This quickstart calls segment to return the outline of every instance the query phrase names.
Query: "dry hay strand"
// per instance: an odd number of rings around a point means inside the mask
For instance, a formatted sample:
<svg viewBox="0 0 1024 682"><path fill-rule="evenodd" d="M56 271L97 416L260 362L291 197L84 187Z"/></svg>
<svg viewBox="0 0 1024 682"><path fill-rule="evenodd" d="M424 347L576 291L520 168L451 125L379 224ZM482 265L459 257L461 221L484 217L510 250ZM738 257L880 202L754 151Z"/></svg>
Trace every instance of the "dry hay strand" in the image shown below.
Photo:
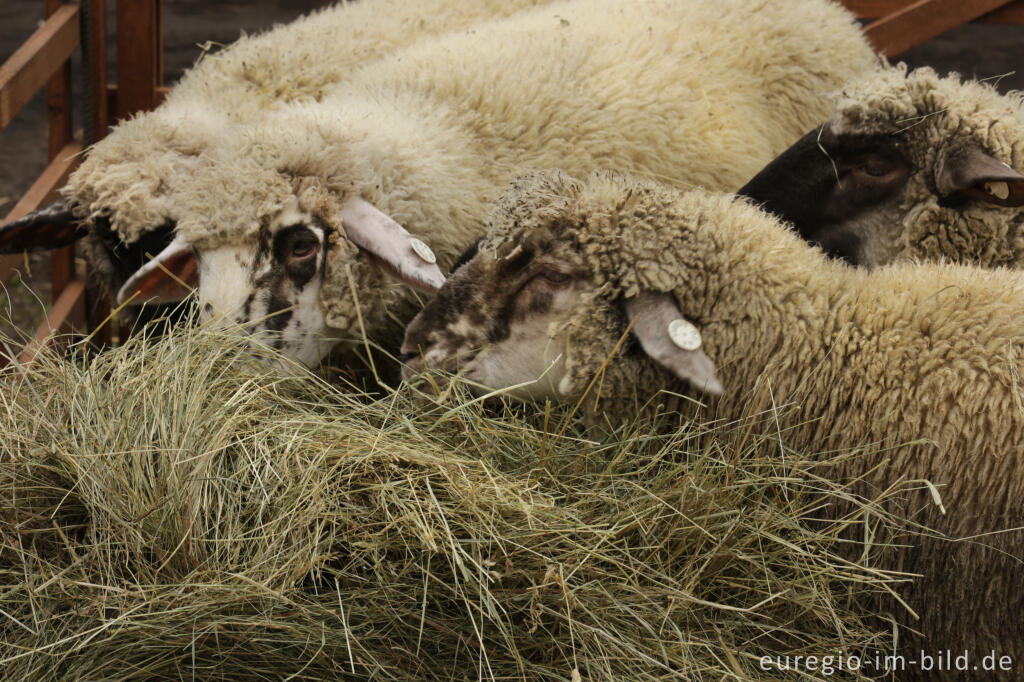
<svg viewBox="0 0 1024 682"><path fill-rule="evenodd" d="M861 605L901 580L874 568L896 525L877 501L866 502L815 474L809 458L788 451L784 467L771 430L742 425L691 425L663 435L652 421L631 424L606 445L587 440L563 410L515 406L495 409L453 391L444 406L428 401L407 386L375 397L254 359L243 341L211 330L191 330L152 340L140 334L117 349L71 358L42 357L32 368L7 367L0 403L0 666L8 679L231 680L266 679L483 680L680 680L817 679L813 674L761 670L761 655L835 655L888 647L880 626ZM851 561L843 547L852 528L875 539ZM838 502L850 510L839 520L826 520Z"/></svg>

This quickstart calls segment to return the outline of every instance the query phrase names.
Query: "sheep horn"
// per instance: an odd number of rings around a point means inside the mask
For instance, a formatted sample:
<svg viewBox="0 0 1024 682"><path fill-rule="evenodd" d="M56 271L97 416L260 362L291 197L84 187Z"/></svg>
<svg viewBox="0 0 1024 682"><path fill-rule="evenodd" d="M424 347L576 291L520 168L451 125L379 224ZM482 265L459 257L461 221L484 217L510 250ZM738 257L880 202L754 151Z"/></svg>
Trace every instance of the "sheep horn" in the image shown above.
<svg viewBox="0 0 1024 682"><path fill-rule="evenodd" d="M24 216L0 226L0 253L19 253L23 251L39 251L59 248L68 245L87 234L87 228L75 218L73 211L73 203L66 199L59 199Z"/></svg>
<svg viewBox="0 0 1024 682"><path fill-rule="evenodd" d="M358 197L353 197L346 201L340 211L339 216L349 239L364 251L370 254L381 267L410 285L434 293L444 284L445 279L439 268L434 264L434 256L425 243L414 237L395 221L368 202Z"/></svg>
<svg viewBox="0 0 1024 682"><path fill-rule="evenodd" d="M121 305L138 298L137 303L152 302L173 302L182 300L190 291L198 286L198 269L192 246L180 236L176 236L170 244L133 274L117 292L117 303Z"/></svg>

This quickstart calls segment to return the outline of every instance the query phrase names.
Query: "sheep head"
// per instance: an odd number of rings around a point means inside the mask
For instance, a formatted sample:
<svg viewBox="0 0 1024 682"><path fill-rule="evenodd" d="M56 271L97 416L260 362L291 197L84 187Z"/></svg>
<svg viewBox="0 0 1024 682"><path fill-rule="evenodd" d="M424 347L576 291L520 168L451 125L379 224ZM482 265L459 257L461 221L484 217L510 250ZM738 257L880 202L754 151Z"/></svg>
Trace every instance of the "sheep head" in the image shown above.
<svg viewBox="0 0 1024 682"><path fill-rule="evenodd" d="M388 284L382 281L388 273L417 288L433 292L445 281L428 247L371 204L355 195L341 202L316 179L304 178L293 183L296 190L260 222L259 228L240 239L189 239L186 232L170 224L141 234L134 244L123 244L105 216L92 220L78 219L74 201L61 200L0 228L0 253L63 247L84 236L90 263L104 271L103 281L121 285L115 295L119 304L181 301L196 287L203 317L237 327L312 367L337 343L356 333L356 306L363 310L370 324L387 309L387 291L364 302L353 300L358 291L387 290Z"/></svg>
<svg viewBox="0 0 1024 682"><path fill-rule="evenodd" d="M712 362L702 348L699 333L664 286L693 274L692 285L701 289L700 268L687 270L673 255L687 252L671 248L653 232L664 217L657 209L668 209L668 219L675 219L674 193L640 181L629 181L614 173L596 173L584 185L556 172L535 174L518 179L493 212L488 236L476 249L477 253L453 273L439 293L408 326L402 350L405 378L427 367L460 371L467 380L486 388L512 388L511 394L524 398L566 400L581 396L596 373L620 374L631 383L643 383L644 375L653 378L653 385L666 385L670 378L654 379L654 375L668 373L711 395L723 392ZM700 236L682 230L672 235L677 246Z"/></svg>
<svg viewBox="0 0 1024 682"><path fill-rule="evenodd" d="M903 65L886 69L846 87L831 118L780 155L739 191L793 225L800 235L834 256L855 264L873 266L897 260L942 259L992 266L1019 264L1024 258L1024 124L1024 112L1019 95L1001 95L986 83L962 82L957 75L941 78L926 67L909 73Z"/></svg>

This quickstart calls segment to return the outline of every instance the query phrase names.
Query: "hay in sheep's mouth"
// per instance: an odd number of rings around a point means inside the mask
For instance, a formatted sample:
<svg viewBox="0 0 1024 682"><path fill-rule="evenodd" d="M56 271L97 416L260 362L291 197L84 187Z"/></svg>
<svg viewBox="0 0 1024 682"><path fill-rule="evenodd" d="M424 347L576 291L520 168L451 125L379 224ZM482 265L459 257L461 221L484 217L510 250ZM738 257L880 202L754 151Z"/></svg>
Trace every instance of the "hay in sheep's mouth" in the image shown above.
<svg viewBox="0 0 1024 682"><path fill-rule="evenodd" d="M0 665L8 679L407 679L567 680L578 670L583 680L809 679L760 667L761 655L834 655L886 648L885 627L866 616L870 594L899 588L895 577L870 568L891 537L891 520L876 503L858 502L841 486L812 473L809 458L788 451L783 467L772 427L752 423L728 427L693 426L660 436L647 421L631 424L608 446L587 440L561 410L510 407L502 413L462 397L457 385L440 406L406 386L379 399L322 383L310 375L290 376L252 358L244 339L193 329L150 341L140 335L108 353L70 360L44 357L19 380L9 368L0 397ZM852 527L875 534L861 564L845 560L839 546ZM841 497L853 508L844 523L820 520Z"/></svg>

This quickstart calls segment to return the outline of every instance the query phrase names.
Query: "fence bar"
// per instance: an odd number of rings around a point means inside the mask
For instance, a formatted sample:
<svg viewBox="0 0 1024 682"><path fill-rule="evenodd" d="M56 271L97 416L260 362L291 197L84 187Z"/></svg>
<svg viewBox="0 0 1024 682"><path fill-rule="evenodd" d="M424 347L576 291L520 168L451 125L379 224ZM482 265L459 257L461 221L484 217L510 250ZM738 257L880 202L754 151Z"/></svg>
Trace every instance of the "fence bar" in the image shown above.
<svg viewBox="0 0 1024 682"><path fill-rule="evenodd" d="M919 0L892 14L881 18L868 25L864 30L868 39L879 52L890 57L897 55L959 25L972 20L1007 4L1010 0Z"/></svg>
<svg viewBox="0 0 1024 682"><path fill-rule="evenodd" d="M46 90L49 148L49 160L53 160L67 144L71 142L73 136L72 125L71 85L72 79L70 56L60 68L56 70L47 83ZM74 276L74 246L69 246L51 251L51 296L56 300ZM45 0L45 12L48 19L65 6L61 0ZM75 37L76 43L81 39L79 35Z"/></svg>
<svg viewBox="0 0 1024 682"><path fill-rule="evenodd" d="M82 270L76 277L70 280L47 314L46 319L36 332L34 338L19 355L19 362L26 365L32 363L42 348L51 344L55 336L68 333L75 329L75 317L81 315L84 306L85 290L85 274Z"/></svg>
<svg viewBox="0 0 1024 682"><path fill-rule="evenodd" d="M69 58L79 43L79 9L77 5L58 3L59 7L46 21L0 68L0 129L6 127L15 116Z"/></svg>
<svg viewBox="0 0 1024 682"><path fill-rule="evenodd" d="M895 13L913 4L913 0L841 0L842 4L858 17L868 19L875 19ZM1024 23L1024 0L1014 0L1003 7L979 17L974 21L1008 23Z"/></svg>
<svg viewBox="0 0 1024 682"><path fill-rule="evenodd" d="M1003 23L1024 25L1024 0L1015 0L1015 1L980 17L975 21L983 23Z"/></svg>
<svg viewBox="0 0 1024 682"><path fill-rule="evenodd" d="M162 39L160 33L160 21L161 9L159 0L118 0L117 5L117 42L118 86L115 112L118 119L124 119L138 111L152 110L158 103L156 91L162 80L161 68L162 62Z"/></svg>

